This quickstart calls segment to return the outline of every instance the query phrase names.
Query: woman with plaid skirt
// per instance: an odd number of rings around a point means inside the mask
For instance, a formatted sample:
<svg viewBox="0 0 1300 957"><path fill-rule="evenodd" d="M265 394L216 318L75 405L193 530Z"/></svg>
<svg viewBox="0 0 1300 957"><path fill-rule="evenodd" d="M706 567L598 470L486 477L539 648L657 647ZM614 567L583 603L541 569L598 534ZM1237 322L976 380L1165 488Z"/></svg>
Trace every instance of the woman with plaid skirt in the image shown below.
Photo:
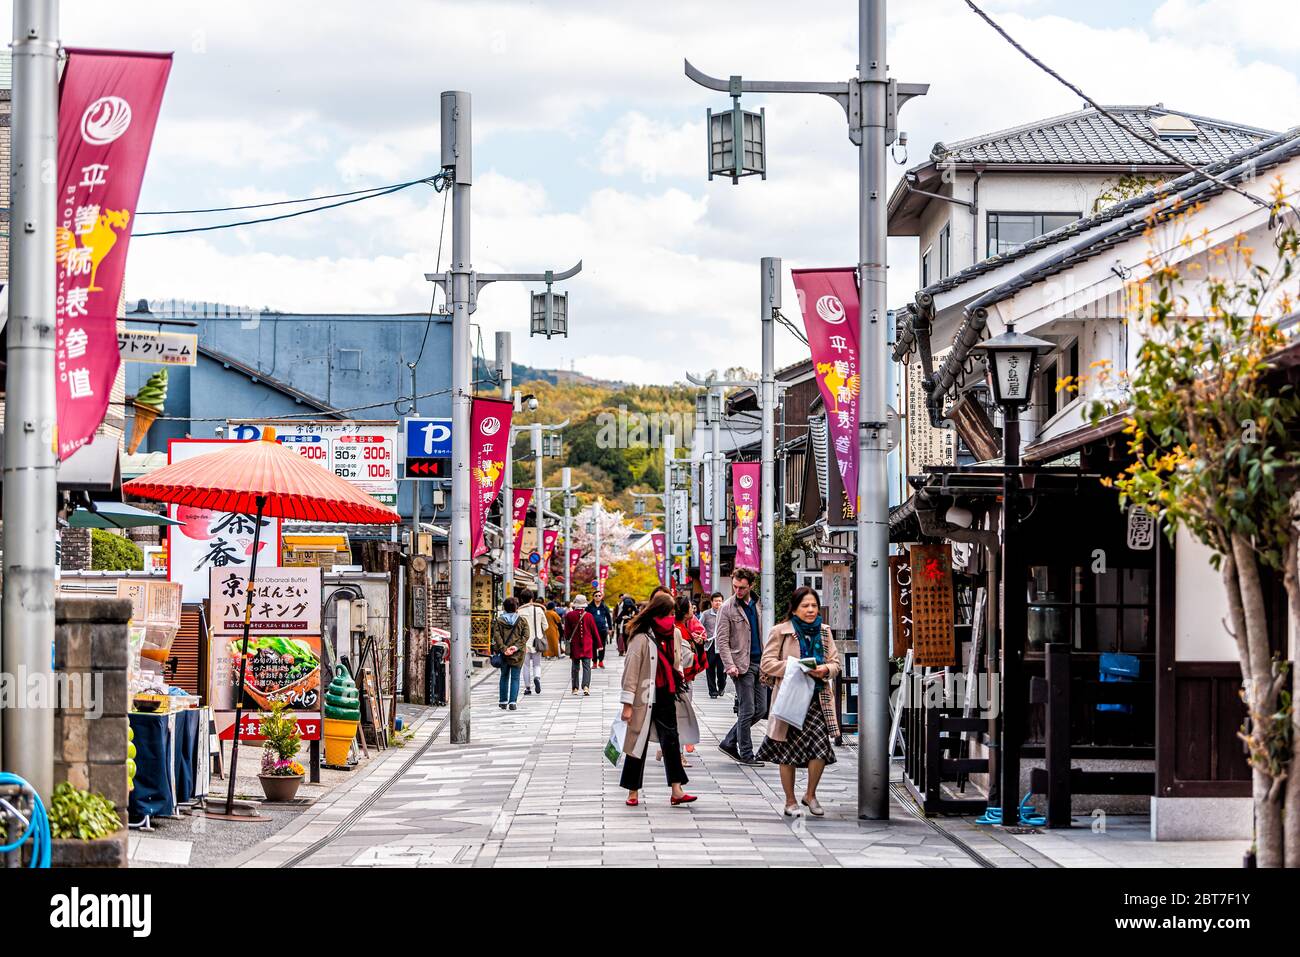
<svg viewBox="0 0 1300 957"><path fill-rule="evenodd" d="M816 665L808 673L817 683L802 727L795 729L779 718L769 717L767 735L756 755L757 760L778 763L785 800L784 815L795 816L801 811L794 792L796 768L807 768L808 785L801 802L813 816L823 816L824 812L816 796L816 789L826 765L836 763L833 740L838 734L834 697L834 679L840 674L841 661L829 628L822 623L818 595L809 587L799 587L792 595L787 620L776 625L769 634L764 646L760 667L761 680L772 687L774 701L785 673L787 658L813 659Z"/></svg>

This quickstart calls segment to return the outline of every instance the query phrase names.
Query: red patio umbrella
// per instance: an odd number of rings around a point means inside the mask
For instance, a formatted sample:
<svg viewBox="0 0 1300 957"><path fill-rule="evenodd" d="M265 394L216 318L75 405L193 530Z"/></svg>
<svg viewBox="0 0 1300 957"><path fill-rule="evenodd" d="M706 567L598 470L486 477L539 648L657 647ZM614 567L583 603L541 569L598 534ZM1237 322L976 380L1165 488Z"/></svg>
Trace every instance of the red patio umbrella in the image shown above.
<svg viewBox="0 0 1300 957"><path fill-rule="evenodd" d="M248 645L262 517L275 517L348 524L397 524L400 516L326 469L307 460L276 442L274 429L265 428L262 439L234 443L230 447L170 465L123 484L123 493L165 502L220 511L256 515L256 519L246 599L226 813L232 815Z"/></svg>

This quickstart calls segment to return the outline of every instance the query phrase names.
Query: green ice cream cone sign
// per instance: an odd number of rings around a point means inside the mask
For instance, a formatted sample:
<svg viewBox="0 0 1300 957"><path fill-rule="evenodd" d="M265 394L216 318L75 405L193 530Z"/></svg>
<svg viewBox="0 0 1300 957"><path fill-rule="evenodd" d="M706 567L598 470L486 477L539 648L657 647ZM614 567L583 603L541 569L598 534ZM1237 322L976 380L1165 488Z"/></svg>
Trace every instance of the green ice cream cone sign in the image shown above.
<svg viewBox="0 0 1300 957"><path fill-rule="evenodd" d="M323 735L325 739L326 765L346 768L349 748L355 736L360 718L360 697L356 685L345 666L340 665L336 670L334 677L326 690L323 711Z"/></svg>
<svg viewBox="0 0 1300 957"><path fill-rule="evenodd" d="M163 413L167 392L168 372L165 367L153 373L142 388L137 393L134 399L135 415L133 423L132 435L128 450L129 454L134 454L157 417Z"/></svg>

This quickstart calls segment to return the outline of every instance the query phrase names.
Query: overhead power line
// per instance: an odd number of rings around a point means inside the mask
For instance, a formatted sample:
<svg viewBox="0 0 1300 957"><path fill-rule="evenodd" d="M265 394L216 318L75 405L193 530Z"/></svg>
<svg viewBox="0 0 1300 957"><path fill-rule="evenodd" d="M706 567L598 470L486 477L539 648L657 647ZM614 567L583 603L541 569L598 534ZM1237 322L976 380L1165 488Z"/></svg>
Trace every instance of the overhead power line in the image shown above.
<svg viewBox="0 0 1300 957"><path fill-rule="evenodd" d="M964 0L967 6L1005 40L1033 64L1073 92L1124 133L1144 143L1157 152L1183 167L1271 212L1273 208L1272 204L1193 164L1165 147L1154 138L1143 135L1107 110L1078 86L1071 82L1030 52L1000 25L971 0Z"/></svg>
<svg viewBox="0 0 1300 957"><path fill-rule="evenodd" d="M138 211L135 216L157 216L192 215L249 210L307 203L354 196L386 190L401 186L408 186L420 182L426 182L428 177L403 183L388 184L349 191L315 196L234 206L177 210Z"/></svg>

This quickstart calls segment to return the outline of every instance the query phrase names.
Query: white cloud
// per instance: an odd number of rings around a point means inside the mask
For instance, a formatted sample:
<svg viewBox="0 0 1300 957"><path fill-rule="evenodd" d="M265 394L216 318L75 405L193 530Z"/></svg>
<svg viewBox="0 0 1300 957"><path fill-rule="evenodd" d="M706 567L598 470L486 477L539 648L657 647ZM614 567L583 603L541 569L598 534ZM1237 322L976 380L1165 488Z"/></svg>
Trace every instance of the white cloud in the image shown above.
<svg viewBox="0 0 1300 957"><path fill-rule="evenodd" d="M1230 42L1247 48L1285 53L1300 52L1300 25L1294 0L1167 0L1153 13L1152 22L1158 29L1186 41L1218 43Z"/></svg>
<svg viewBox="0 0 1300 957"><path fill-rule="evenodd" d="M657 121L638 111L623 116L610 127L601 139L599 168L601 172L614 176L621 176L629 173L639 175L643 182L652 183L664 176L677 177L697 175L702 167L704 150L704 127L702 123L686 123L678 125Z"/></svg>

